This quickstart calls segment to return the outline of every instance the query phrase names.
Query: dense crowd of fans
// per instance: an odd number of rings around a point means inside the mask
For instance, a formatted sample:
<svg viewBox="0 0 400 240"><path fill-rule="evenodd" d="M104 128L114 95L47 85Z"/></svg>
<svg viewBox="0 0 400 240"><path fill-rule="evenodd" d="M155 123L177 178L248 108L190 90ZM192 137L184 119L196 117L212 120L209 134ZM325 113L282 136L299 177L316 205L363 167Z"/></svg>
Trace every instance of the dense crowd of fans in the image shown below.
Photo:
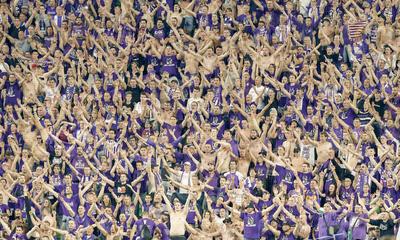
<svg viewBox="0 0 400 240"><path fill-rule="evenodd" d="M394 240L399 229L400 209L399 177L400 105L399 77L400 25L400 0L143 0L0 0L0 153L0 221L1 239L241 239L315 239Z"/></svg>

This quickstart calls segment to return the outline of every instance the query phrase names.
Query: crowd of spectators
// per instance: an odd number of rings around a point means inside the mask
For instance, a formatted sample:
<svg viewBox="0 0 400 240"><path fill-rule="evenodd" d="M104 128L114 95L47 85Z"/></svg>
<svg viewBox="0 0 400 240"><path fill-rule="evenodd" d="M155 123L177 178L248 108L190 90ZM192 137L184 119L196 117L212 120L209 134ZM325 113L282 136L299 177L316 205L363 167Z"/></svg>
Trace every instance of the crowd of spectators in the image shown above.
<svg viewBox="0 0 400 240"><path fill-rule="evenodd" d="M106 239L163 239L223 240L240 239L288 239L389 240L400 239L400 169L399 165L400 123L400 0L112 0L0 0L0 239Z"/></svg>

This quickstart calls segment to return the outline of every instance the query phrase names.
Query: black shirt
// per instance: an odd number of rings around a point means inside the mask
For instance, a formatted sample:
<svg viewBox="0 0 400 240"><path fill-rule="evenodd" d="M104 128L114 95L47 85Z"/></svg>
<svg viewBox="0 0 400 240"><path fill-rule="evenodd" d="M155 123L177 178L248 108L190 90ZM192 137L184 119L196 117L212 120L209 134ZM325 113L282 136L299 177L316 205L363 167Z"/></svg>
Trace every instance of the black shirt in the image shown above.
<svg viewBox="0 0 400 240"><path fill-rule="evenodd" d="M142 88L141 90L141 88L137 86L138 87L132 87L128 85L126 91L127 92L131 92L132 94L132 100L130 100L134 103L136 103L140 102L140 97L143 90Z"/></svg>
<svg viewBox="0 0 400 240"><path fill-rule="evenodd" d="M25 24L21 24L21 25L17 27L15 24L11 24L11 25L8 31L8 34L15 39L18 39L18 35L19 31L25 31L26 29Z"/></svg>
<svg viewBox="0 0 400 240"><path fill-rule="evenodd" d="M132 196L133 192L131 187L130 186L129 187L127 183L123 184L119 182L118 181L115 185L115 191L117 196L120 196L124 194L128 196Z"/></svg>
<svg viewBox="0 0 400 240"><path fill-rule="evenodd" d="M385 222L382 220L371 220L370 223L372 225L378 226L380 230L380 235L381 237L388 236L394 236L394 224L393 220L389 220Z"/></svg>
<svg viewBox="0 0 400 240"><path fill-rule="evenodd" d="M371 102L372 107L374 107L374 109L378 112L380 117L383 117L385 109L385 104L383 100L384 99L376 100L375 97L372 97Z"/></svg>

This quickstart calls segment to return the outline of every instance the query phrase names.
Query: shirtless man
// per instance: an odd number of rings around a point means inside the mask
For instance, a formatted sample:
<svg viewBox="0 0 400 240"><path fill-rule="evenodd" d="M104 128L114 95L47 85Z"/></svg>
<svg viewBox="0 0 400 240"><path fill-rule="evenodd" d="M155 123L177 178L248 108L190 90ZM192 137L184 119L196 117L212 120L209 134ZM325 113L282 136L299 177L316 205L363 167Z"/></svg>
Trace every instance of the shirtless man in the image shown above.
<svg viewBox="0 0 400 240"><path fill-rule="evenodd" d="M15 76L17 77L22 89L24 97L24 101L27 103L29 103L33 101L38 94L39 92L39 82L33 74L30 74L24 78L19 74L15 72Z"/></svg>
<svg viewBox="0 0 400 240"><path fill-rule="evenodd" d="M386 19L387 20L381 19L379 19L379 26L377 30L377 39L376 41L378 50L379 49L383 49L383 46L392 42L395 36L395 32L391 23Z"/></svg>
<svg viewBox="0 0 400 240"><path fill-rule="evenodd" d="M247 175L248 169L250 165L250 161L252 158L255 163L257 159L255 159L263 148L263 144L262 139L265 139L265 133L260 136L258 136L258 134L256 130L251 130L249 139L244 136L242 132L238 129L240 135L247 146L247 151L246 155L241 157L240 159L239 170L242 174Z"/></svg>
<svg viewBox="0 0 400 240"><path fill-rule="evenodd" d="M172 44L172 45L183 57L185 64L185 68L184 73L189 73L190 75L194 75L198 73L199 68L199 64L203 58L200 54L195 51L196 47L194 43L190 43L188 47L183 49L179 48L176 44Z"/></svg>
<svg viewBox="0 0 400 240"><path fill-rule="evenodd" d="M262 72L263 72L268 69L269 66L276 63L280 61L281 56L279 55L287 44L283 44L274 51L271 47L267 46L257 49L257 51L252 48L245 45L249 51L250 55Z"/></svg>
<svg viewBox="0 0 400 240"><path fill-rule="evenodd" d="M170 220L171 224L170 229L170 238L173 240L182 240L186 239L185 236L186 226L185 228L186 219L188 212L189 204L192 196L190 192L189 195L183 208L182 208L181 204L178 199L176 199L175 197L173 209L171 203L165 194L162 188L161 189L161 193L164 200L166 204L166 206L170 215Z"/></svg>
<svg viewBox="0 0 400 240"><path fill-rule="evenodd" d="M318 157L316 162L317 164L321 164L325 162L329 159L331 155L333 150L332 145L331 143L327 141L327 134L324 132L320 134L320 141L314 141L310 139L308 139L315 147L316 145L316 149Z"/></svg>
<svg viewBox="0 0 400 240"><path fill-rule="evenodd" d="M219 56L215 54L212 48L208 48L206 52L205 51L205 56L203 56L202 61L202 63L204 67L204 73L206 76L210 74L212 74L216 67L219 62L220 61L226 57L228 52L225 53Z"/></svg>

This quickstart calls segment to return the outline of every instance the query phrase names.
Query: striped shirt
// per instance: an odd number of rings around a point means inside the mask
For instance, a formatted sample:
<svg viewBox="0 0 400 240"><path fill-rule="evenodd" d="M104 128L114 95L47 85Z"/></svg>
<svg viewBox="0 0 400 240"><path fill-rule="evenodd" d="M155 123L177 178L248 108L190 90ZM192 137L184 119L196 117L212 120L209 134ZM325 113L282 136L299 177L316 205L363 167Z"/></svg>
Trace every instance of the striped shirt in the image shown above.
<svg viewBox="0 0 400 240"><path fill-rule="evenodd" d="M105 155L108 157L110 157L111 153L110 155L109 150L112 150L112 153L115 154L117 153L119 145L115 140L108 140L107 139L106 144L108 148L109 149L105 148L104 149Z"/></svg>
<svg viewBox="0 0 400 240"><path fill-rule="evenodd" d="M365 126L371 121L372 117L372 116L369 112L365 111L366 112L362 111L358 111L360 112L357 114L358 119L359 118L361 125L361 126Z"/></svg>
<svg viewBox="0 0 400 240"><path fill-rule="evenodd" d="M355 21L357 22L352 22L348 24L348 32L350 40L354 41L356 39L360 37L362 37L363 31L366 26L368 22L366 21Z"/></svg>

